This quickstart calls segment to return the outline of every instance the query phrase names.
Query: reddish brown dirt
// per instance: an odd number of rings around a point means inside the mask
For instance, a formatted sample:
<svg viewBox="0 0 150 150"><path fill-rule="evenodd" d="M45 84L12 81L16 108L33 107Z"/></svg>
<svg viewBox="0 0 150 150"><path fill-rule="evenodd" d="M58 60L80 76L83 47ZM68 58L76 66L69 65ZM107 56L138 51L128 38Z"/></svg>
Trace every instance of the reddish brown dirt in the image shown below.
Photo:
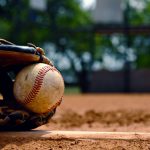
<svg viewBox="0 0 150 150"><path fill-rule="evenodd" d="M150 130L150 95L148 94L130 94L126 95L122 94L100 94L98 95L66 95L63 102L59 108L58 108L55 116L52 120L51 119L49 124L48 124L37 129L48 130L80 130L85 131L83 130L98 131L124 131L128 132L129 131L134 132L132 131L149 132Z"/></svg>
<svg viewBox="0 0 150 150"><path fill-rule="evenodd" d="M120 131L133 132L137 131L142 132L150 132L150 94L130 94L126 95L122 94L100 94L98 95L65 95L63 101L61 105L57 110L56 114L53 118L49 123L38 128L35 130L64 130L101 131L105 132L106 131L114 131L112 132ZM6 138L4 139L0 139L0 149L6 150L7 149L26 150L30 149L35 150L41 149L40 150L70 149L74 150L75 149L81 149L87 150L85 149L117 150L136 149L134 150L146 149L150 149L150 141L126 141L118 140L120 141L112 140L103 140L99 141L89 140L41 140L35 139L29 138L31 139L16 138L10 139L12 138Z"/></svg>
<svg viewBox="0 0 150 150"><path fill-rule="evenodd" d="M13 139L7 138L7 140L5 139L1 139L0 148L2 150L148 150L150 149L150 145L148 141L134 141L116 140L99 140L101 141L95 140L43 140L33 139L15 138Z"/></svg>

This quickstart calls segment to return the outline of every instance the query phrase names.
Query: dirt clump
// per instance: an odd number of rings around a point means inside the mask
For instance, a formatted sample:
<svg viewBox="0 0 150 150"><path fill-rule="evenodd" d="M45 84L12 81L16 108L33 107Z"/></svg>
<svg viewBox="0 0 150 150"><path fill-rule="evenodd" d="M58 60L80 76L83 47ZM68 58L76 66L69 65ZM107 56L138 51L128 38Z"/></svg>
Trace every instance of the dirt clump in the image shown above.
<svg viewBox="0 0 150 150"><path fill-rule="evenodd" d="M62 114L60 118L50 121L55 124L61 124L61 126L66 127L79 127L85 124L87 124L90 126L94 123L102 124L107 126L115 124L118 126L128 126L134 124L140 124L138 123L146 124L150 123L150 113L142 111L133 111L121 110L115 111L101 112L97 112L93 110L86 111L83 115L77 113L70 110Z"/></svg>

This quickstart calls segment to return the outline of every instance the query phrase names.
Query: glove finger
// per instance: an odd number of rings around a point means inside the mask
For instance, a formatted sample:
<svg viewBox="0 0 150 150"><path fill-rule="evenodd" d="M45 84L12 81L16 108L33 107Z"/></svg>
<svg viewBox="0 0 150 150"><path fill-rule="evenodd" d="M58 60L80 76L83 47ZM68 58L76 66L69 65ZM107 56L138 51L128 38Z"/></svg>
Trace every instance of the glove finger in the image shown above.
<svg viewBox="0 0 150 150"><path fill-rule="evenodd" d="M11 122L16 124L17 125L24 123L29 117L30 116L29 113L25 112L27 111L20 110L16 110L18 111L15 111L8 115L7 118L9 118Z"/></svg>
<svg viewBox="0 0 150 150"><path fill-rule="evenodd" d="M52 118L56 111L56 107L55 109L50 112L49 112L45 114L40 115L36 115L30 118L29 122L31 122L35 124L36 126L40 126L47 123L49 119L50 120Z"/></svg>
<svg viewBox="0 0 150 150"><path fill-rule="evenodd" d="M27 121L22 124L22 126L20 126L20 129L24 130L28 130L36 128L49 122L47 121L52 118L56 111L56 108L50 112L46 113L47 114L42 114L38 115L36 114L31 116Z"/></svg>
<svg viewBox="0 0 150 150"><path fill-rule="evenodd" d="M3 130L20 130L20 127L19 126L25 122L29 117L30 116L29 113L28 113L24 111L20 110L18 111L19 110L15 111L12 112L4 118L0 119L0 128L1 132Z"/></svg>
<svg viewBox="0 0 150 150"><path fill-rule="evenodd" d="M50 112L48 112L46 117L47 121L51 119L54 115L56 112L56 108L54 109Z"/></svg>

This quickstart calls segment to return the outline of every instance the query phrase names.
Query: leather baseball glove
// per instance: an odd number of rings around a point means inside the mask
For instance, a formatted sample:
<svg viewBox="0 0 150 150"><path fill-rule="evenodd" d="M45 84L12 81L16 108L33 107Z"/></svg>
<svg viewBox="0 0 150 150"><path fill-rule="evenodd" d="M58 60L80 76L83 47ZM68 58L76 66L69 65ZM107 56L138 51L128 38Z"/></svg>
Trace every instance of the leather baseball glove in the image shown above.
<svg viewBox="0 0 150 150"><path fill-rule="evenodd" d="M29 43L27 46L19 46L7 41L3 39L0 39L0 95L0 129L1 131L6 130L30 130L47 123L50 118L55 114L56 108L49 112L44 114L38 114L30 112L21 106L17 103L13 94L13 85L17 74L21 69L27 65L40 62L41 63L45 63L50 65L53 66L53 65L49 59L44 55L44 51L40 48L35 46L35 45Z"/></svg>

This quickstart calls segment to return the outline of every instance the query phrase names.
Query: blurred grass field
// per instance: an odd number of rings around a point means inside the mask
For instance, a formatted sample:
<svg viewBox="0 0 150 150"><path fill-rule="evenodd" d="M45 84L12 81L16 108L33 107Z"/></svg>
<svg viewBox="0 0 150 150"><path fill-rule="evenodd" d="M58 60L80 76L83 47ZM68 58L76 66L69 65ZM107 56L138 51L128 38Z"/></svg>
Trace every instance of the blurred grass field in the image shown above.
<svg viewBox="0 0 150 150"><path fill-rule="evenodd" d="M65 95L70 94L80 94L81 92L80 88L77 86L73 86L75 87L65 87Z"/></svg>

